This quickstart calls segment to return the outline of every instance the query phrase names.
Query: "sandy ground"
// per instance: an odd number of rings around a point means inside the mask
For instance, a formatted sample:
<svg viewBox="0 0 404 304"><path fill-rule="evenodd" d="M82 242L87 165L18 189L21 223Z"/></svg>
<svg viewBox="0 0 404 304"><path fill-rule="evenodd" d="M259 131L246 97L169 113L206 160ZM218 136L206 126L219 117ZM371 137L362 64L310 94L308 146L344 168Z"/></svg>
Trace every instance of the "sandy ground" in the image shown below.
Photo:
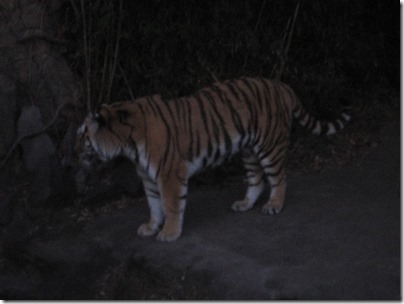
<svg viewBox="0 0 404 304"><path fill-rule="evenodd" d="M397 125L385 128L381 133L382 142L357 163L316 174L302 175L289 178L285 208L279 216L265 216L259 212L264 200L257 203L253 209L244 213L233 213L230 208L232 203L243 196L245 187L241 178L233 178L221 185L191 187L182 238L173 243L157 243L154 238L141 238L136 235L136 228L149 217L145 199L139 199L123 208L117 208L80 223L62 226L51 225L42 233L37 233L22 246L24 252L13 266L3 263L0 275L0 298L11 299L210 299L243 300L262 299L384 300L401 298L400 226L400 129Z"/></svg>

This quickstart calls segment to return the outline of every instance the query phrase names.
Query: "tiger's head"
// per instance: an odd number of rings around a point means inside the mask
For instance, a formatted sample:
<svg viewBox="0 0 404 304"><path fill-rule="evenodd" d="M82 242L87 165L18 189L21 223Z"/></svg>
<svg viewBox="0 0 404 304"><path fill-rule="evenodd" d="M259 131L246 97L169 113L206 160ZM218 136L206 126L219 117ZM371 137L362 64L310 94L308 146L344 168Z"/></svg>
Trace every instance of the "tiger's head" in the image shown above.
<svg viewBox="0 0 404 304"><path fill-rule="evenodd" d="M108 105L102 105L97 112L88 114L84 121L78 129L76 135L75 152L78 157L80 170L76 178L76 183L80 184L84 181L100 160L104 162L120 156L128 157L132 159L136 158L136 142L139 138L143 124L140 117L136 114L136 108L133 103L125 102Z"/></svg>
<svg viewBox="0 0 404 304"><path fill-rule="evenodd" d="M135 113L131 112L132 107L123 103L116 103L109 105L102 105L99 111L95 113L91 113L85 118L83 124L77 129L76 152L79 157L83 155L92 157L96 156L102 161L107 161L119 156L126 156L127 151L135 144L136 132L139 129L136 125Z"/></svg>

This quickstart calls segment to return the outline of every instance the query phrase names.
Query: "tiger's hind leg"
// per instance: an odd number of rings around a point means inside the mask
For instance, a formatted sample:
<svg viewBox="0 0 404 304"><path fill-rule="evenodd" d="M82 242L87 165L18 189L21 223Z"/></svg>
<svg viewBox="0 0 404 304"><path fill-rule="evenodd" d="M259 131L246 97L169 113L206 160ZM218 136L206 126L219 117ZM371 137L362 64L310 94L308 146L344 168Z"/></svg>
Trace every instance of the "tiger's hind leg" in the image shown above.
<svg viewBox="0 0 404 304"><path fill-rule="evenodd" d="M263 191L265 187L265 179L264 172L261 167L258 159L255 155L253 151L243 151L242 156L243 161L248 183L247 191L244 199L234 202L232 206L232 211L245 211L251 208L259 197Z"/></svg>
<svg viewBox="0 0 404 304"><path fill-rule="evenodd" d="M287 147L287 143L282 145L279 145L272 149L268 156L261 159L261 165L269 182L271 189L269 201L263 206L262 211L265 214L279 214L283 208L285 195L286 191L286 176L284 166L285 159Z"/></svg>

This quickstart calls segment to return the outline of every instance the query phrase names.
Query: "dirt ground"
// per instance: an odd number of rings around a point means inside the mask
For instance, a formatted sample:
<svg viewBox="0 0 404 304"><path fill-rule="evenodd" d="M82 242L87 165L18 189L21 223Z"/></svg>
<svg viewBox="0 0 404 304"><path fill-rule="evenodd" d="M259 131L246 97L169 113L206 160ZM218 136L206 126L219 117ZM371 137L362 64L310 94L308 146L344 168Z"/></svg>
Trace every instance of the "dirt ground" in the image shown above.
<svg viewBox="0 0 404 304"><path fill-rule="evenodd" d="M303 173L290 176L284 212L276 216L264 216L260 211L263 199L250 211L236 214L230 210L231 203L243 196L244 186L242 176L234 176L216 184L195 184L190 190L182 238L173 243L157 243L154 238L141 238L136 235L136 228L149 217L145 198L123 197L95 207L72 206L41 210L36 217L16 214L13 223L2 232L3 247L0 262L0 299L40 299L44 300L91 299L180 299L197 300L201 299L238 300L291 299L330 300L401 300L400 227L400 128L398 123L384 127L379 135L380 143L354 162L319 172Z"/></svg>

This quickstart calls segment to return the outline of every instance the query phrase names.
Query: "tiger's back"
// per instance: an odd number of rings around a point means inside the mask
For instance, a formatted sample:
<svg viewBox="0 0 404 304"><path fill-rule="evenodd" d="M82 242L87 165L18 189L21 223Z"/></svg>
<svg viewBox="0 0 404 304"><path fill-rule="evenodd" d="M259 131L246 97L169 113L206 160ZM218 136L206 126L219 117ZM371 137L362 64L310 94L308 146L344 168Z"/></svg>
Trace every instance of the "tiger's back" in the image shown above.
<svg viewBox="0 0 404 304"><path fill-rule="evenodd" d="M154 146L149 153L156 154L165 154L167 159L175 156L180 158L174 162L165 161L160 164L167 166L164 171L180 160L187 160L191 164L189 175L207 166L220 164L235 153L247 147L262 146L263 150L272 145L275 139L279 143L287 140L292 121L292 111L295 107L296 97L289 87L281 83L266 80L250 79L246 78L217 84L200 90L191 96L165 101L158 97L147 97L136 102L150 130L146 134L148 142ZM155 165L160 156L155 155L153 164ZM157 167L156 171L161 171L162 167Z"/></svg>
<svg viewBox="0 0 404 304"><path fill-rule="evenodd" d="M137 170L143 181L151 213L150 221L139 227L138 233L144 236L158 234L157 239L164 241L176 240L181 233L189 179L194 173L208 166L218 165L236 153L241 152L247 176L248 186L245 198L232 204L232 209L236 211L244 211L251 208L265 188L268 181L271 188L270 198L263 208L263 212L267 214L279 213L283 206L286 187L286 179L284 165L290 130L294 118L307 128L315 133L324 133L331 134L342 128L349 119L348 115L344 114L334 122L323 122L312 118L302 106L289 86L276 81L259 78L244 78L214 84L198 91L190 96L167 101L157 95L141 98L132 103L126 102L102 106L98 113L98 117L89 118L82 129L87 125L89 131L91 123L98 128L86 139L102 159L106 159L121 155L128 157L137 164ZM83 134L91 133L83 130Z"/></svg>

